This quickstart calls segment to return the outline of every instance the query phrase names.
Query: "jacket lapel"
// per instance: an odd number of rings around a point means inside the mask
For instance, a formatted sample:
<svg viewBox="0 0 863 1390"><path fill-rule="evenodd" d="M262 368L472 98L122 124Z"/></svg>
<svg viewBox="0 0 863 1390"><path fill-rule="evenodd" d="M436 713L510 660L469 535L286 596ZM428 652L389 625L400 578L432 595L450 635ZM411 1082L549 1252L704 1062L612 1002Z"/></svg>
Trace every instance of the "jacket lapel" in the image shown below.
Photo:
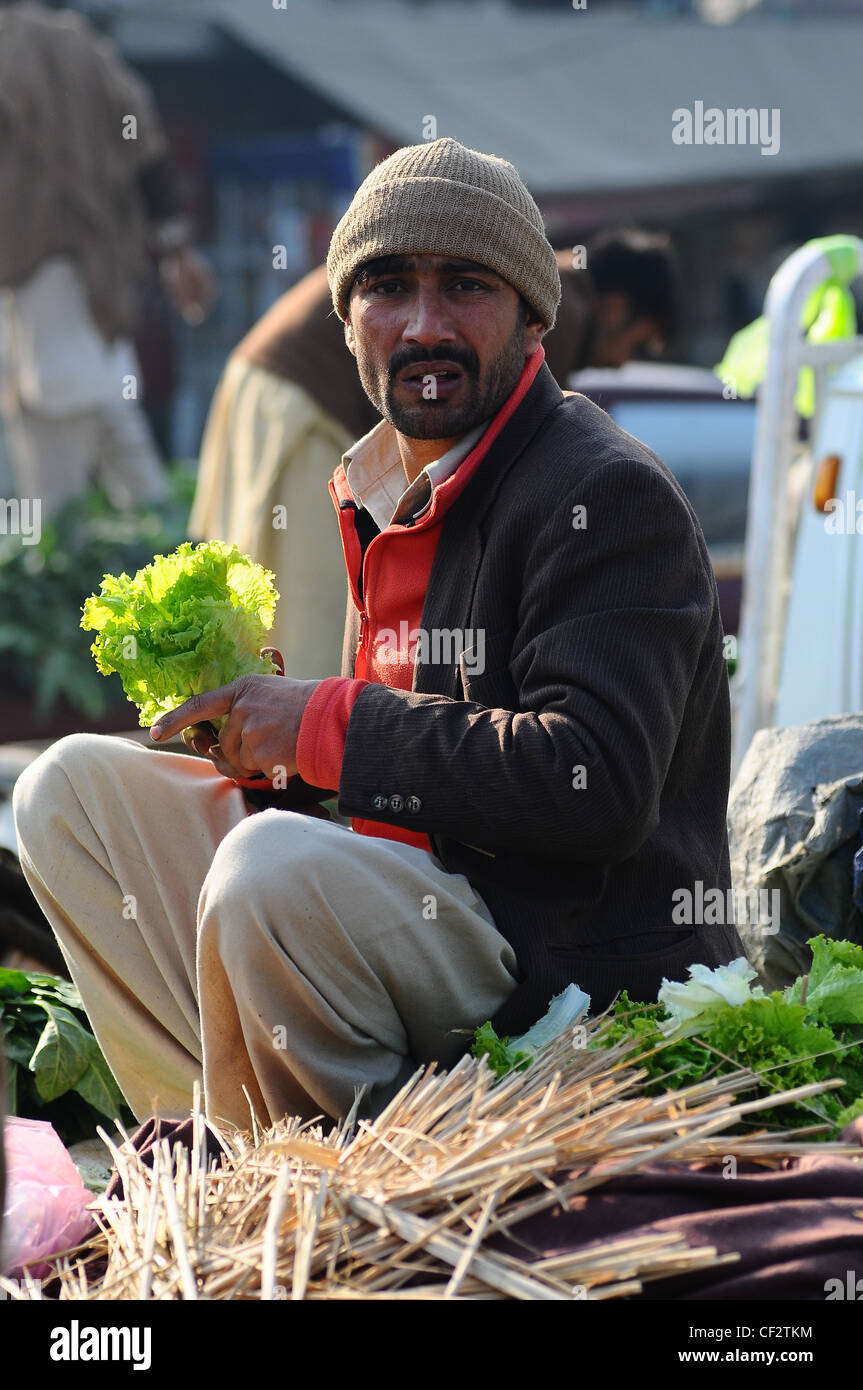
<svg viewBox="0 0 863 1390"><path fill-rule="evenodd" d="M522 403L503 429L467 486L446 513L434 558L424 603L421 626L427 634L440 629L464 629L469 626L473 596L483 551L483 521L504 479L551 411L564 400L563 394L544 363ZM458 666L416 662L411 689L421 693L435 693L457 698L461 691ZM428 649L433 652L443 644L428 642Z"/></svg>

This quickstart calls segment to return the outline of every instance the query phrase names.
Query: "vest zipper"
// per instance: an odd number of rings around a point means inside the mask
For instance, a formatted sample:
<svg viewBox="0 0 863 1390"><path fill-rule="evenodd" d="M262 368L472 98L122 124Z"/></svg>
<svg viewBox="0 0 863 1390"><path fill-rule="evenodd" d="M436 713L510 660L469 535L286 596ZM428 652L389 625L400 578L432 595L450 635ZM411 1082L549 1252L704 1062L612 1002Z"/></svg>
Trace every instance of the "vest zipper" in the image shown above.
<svg viewBox="0 0 863 1390"><path fill-rule="evenodd" d="M369 627L369 619L367 609L367 590L366 563L373 547L380 540L382 532L371 539L362 555L360 570L361 592L362 596L360 610L360 634L358 646L358 651L364 651Z"/></svg>

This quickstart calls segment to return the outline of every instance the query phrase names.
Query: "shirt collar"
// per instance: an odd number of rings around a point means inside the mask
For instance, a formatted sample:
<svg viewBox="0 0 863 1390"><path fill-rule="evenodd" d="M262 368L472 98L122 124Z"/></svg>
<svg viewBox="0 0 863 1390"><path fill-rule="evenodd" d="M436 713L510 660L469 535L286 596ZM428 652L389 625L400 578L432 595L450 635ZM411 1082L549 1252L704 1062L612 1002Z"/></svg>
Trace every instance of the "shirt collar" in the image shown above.
<svg viewBox="0 0 863 1390"><path fill-rule="evenodd" d="M394 521L402 522L416 518L427 511L431 504L434 489L452 475L480 439L491 422L487 418L456 442L444 455L425 466L414 481L408 485L398 446L395 429L388 420L382 420L348 450L342 457L349 487L358 504L368 511L381 531Z"/></svg>

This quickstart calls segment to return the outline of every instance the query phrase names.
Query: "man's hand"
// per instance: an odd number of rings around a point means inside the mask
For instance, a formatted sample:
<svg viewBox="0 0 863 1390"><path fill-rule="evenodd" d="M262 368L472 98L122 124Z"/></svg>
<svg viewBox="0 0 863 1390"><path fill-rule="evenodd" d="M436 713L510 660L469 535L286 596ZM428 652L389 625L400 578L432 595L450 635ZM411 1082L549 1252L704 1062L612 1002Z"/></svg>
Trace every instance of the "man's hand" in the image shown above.
<svg viewBox="0 0 863 1390"><path fill-rule="evenodd" d="M297 680L280 674L243 677L216 690L195 695L169 714L163 716L150 730L153 740L162 741L181 731L189 730L189 743L208 755L218 771L228 778L247 778L262 774L271 779L280 772L288 778L297 773L296 745L304 709L320 680ZM228 715L217 742L214 731L208 735L206 721ZM274 662L283 670L280 653L271 652Z"/></svg>

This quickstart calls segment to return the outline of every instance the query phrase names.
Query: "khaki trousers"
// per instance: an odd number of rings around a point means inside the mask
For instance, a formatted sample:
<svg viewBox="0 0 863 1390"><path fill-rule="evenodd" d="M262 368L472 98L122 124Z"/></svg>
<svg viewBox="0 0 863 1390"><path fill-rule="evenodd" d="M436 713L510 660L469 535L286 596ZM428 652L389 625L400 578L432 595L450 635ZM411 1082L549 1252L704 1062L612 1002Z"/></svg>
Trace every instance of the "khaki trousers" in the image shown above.
<svg viewBox="0 0 863 1390"><path fill-rule="evenodd" d="M240 790L203 759L153 750L122 738L77 733L57 741L25 770L15 786L13 802L22 868L54 931L108 1062L136 1117L188 1115L196 1080L202 1080L207 1115L249 1128L244 1086L262 1122L290 1115L342 1117L351 1109L357 1087L367 1087L359 1113L375 1115L419 1065L437 1059L445 1066L458 1058L465 1040L452 1030L471 1029L490 1017L516 986L515 955L465 876L448 873L429 852L292 811L249 812Z"/></svg>
<svg viewBox="0 0 863 1390"><path fill-rule="evenodd" d="M236 355L230 358L215 393L202 439L197 487L188 527L191 538L225 540L274 572L281 597L268 641L283 653L286 672L297 679L315 679L339 674L345 621L346 578L339 525L327 485L345 450L354 442L349 432L300 387Z"/></svg>

